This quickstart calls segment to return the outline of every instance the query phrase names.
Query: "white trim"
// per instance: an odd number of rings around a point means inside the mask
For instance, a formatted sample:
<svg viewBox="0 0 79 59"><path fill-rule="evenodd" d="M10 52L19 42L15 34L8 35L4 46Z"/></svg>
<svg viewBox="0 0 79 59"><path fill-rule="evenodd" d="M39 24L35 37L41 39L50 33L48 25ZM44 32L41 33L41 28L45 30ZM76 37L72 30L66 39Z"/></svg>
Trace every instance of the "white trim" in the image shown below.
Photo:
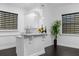
<svg viewBox="0 0 79 59"><path fill-rule="evenodd" d="M41 55L45 53L45 49L42 49L42 50L31 55L28 56L37 56Z"/></svg>
<svg viewBox="0 0 79 59"><path fill-rule="evenodd" d="M12 36L13 36L17 37L16 36L21 34L18 32L14 33L16 32L12 33L14 32L10 33L9 32L7 33L8 32L0 34L0 37Z"/></svg>
<svg viewBox="0 0 79 59"><path fill-rule="evenodd" d="M78 36L79 38L79 34L63 34L60 36Z"/></svg>
<svg viewBox="0 0 79 59"><path fill-rule="evenodd" d="M10 31L14 32L18 32L18 30L16 29L8 30L10 29L6 29L4 30L0 30L2 33L2 31L6 32L10 32Z"/></svg>
<svg viewBox="0 0 79 59"><path fill-rule="evenodd" d="M0 50L6 49L14 47L16 47L16 43L14 42L10 42L12 43L8 43L1 45L0 46Z"/></svg>
<svg viewBox="0 0 79 59"><path fill-rule="evenodd" d="M6 49L14 47L17 47L15 45L12 45L8 46L4 46L0 47L0 50Z"/></svg>
<svg viewBox="0 0 79 59"><path fill-rule="evenodd" d="M46 43L45 48L54 44L52 43L54 42L47 44Z"/></svg>
<svg viewBox="0 0 79 59"><path fill-rule="evenodd" d="M59 44L57 45L67 47L79 49L79 47L71 46L72 45L68 46L70 45Z"/></svg>

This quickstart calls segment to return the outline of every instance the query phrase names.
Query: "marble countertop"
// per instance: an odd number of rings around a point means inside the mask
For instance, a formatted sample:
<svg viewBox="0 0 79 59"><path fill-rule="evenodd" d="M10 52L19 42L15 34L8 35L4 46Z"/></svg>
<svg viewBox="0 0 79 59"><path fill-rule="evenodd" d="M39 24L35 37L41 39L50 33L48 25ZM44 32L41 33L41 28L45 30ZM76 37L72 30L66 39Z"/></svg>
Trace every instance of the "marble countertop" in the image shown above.
<svg viewBox="0 0 79 59"><path fill-rule="evenodd" d="M38 36L47 36L47 33L31 33L25 34L27 33L22 33L22 34L15 37L20 38L27 37Z"/></svg>
<svg viewBox="0 0 79 59"><path fill-rule="evenodd" d="M27 34L25 33L22 35L31 36L36 36L43 35L47 35L47 33L31 33Z"/></svg>

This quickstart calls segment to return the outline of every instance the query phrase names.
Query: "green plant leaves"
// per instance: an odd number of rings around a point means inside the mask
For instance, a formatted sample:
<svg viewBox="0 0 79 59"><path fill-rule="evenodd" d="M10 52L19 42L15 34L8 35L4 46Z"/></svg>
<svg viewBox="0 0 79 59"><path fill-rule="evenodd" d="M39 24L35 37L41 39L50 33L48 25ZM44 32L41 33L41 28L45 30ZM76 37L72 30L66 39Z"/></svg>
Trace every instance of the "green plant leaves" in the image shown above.
<svg viewBox="0 0 79 59"><path fill-rule="evenodd" d="M52 26L51 29L51 33L56 39L57 37L60 32L61 21L57 20L56 20Z"/></svg>

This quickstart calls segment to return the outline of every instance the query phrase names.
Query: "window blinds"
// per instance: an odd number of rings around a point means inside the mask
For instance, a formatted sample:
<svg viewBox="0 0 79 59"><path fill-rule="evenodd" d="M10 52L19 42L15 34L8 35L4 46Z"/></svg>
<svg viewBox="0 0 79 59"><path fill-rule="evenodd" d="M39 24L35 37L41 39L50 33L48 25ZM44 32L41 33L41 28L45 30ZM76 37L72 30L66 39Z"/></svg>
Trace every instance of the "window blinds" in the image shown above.
<svg viewBox="0 0 79 59"><path fill-rule="evenodd" d="M0 11L0 30L4 30L9 29L7 30L17 29L17 18L18 14L8 12L2 11Z"/></svg>
<svg viewBox="0 0 79 59"><path fill-rule="evenodd" d="M62 15L62 32L65 33L69 33L67 34L73 33L71 34L78 33L79 33L79 13L69 13L71 14L66 14Z"/></svg>

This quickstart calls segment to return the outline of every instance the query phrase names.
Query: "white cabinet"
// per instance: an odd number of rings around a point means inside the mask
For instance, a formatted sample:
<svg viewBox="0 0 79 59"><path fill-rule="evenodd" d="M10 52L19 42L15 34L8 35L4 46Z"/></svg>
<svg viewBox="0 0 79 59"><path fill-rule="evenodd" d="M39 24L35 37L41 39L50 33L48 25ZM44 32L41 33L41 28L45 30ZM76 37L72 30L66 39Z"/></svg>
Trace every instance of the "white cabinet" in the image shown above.
<svg viewBox="0 0 79 59"><path fill-rule="evenodd" d="M40 55L45 53L44 46L44 41L47 34L45 33L43 34L25 34L21 37L16 37L16 52L18 56L27 56Z"/></svg>

